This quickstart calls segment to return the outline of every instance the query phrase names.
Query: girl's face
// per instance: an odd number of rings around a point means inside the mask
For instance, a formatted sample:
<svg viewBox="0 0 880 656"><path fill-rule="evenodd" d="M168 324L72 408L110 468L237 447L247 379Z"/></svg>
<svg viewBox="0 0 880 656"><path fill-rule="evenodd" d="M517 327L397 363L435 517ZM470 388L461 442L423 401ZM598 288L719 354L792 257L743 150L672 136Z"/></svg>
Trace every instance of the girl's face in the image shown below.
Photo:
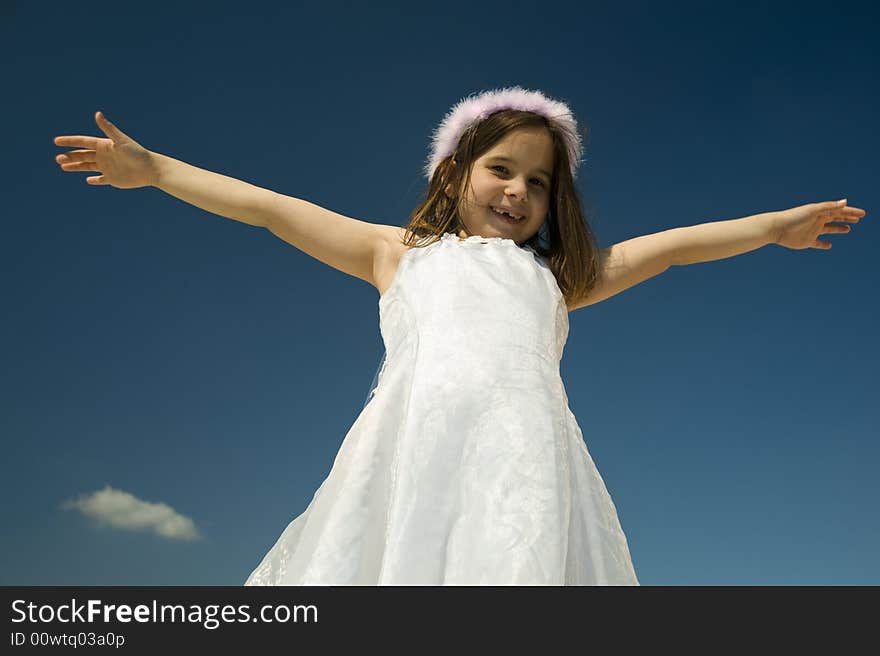
<svg viewBox="0 0 880 656"><path fill-rule="evenodd" d="M473 235L508 238L521 244L538 232L548 213L554 157L552 140L546 128L521 128L510 133L475 161L460 218L466 229L459 232L461 238ZM493 208L504 209L522 218L514 223L496 213ZM453 194L451 185L446 188L447 196Z"/></svg>

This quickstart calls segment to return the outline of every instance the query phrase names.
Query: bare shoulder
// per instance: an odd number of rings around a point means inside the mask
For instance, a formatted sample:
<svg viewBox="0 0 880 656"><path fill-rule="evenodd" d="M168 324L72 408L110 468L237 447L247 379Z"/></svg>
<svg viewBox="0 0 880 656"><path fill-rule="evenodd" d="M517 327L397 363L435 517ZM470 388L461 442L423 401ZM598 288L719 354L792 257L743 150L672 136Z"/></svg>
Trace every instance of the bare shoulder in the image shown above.
<svg viewBox="0 0 880 656"><path fill-rule="evenodd" d="M389 288L395 276L401 256L410 248L402 243L407 229L401 227L386 225L378 225L382 239L374 263L374 285L381 296Z"/></svg>

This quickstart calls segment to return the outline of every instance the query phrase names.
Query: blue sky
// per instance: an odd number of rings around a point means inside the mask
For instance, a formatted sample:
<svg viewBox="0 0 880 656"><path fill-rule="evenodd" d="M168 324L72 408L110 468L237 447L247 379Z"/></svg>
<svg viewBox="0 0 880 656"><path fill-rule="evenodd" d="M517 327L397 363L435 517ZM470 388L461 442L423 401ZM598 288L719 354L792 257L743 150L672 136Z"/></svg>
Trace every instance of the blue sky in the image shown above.
<svg viewBox="0 0 880 656"><path fill-rule="evenodd" d="M155 189L122 190L85 184L90 173L60 171L55 135L102 135L92 118L97 110L149 149L371 222L403 225L426 188L421 173L431 132L452 104L471 92L517 84L566 100L590 133L577 186L601 246L671 228L845 197L868 213L847 235L826 235L833 249L796 251L773 245L730 259L676 268L606 301L574 312L562 367L569 402L618 510L640 581L646 585L880 585L878 504L878 304L876 151L877 14L867 3L556 3L180 3L95 5L57 2L48 7L20 2L0 13L6 149L3 161L3 335L0 585L240 585L291 520L306 508L360 410L383 352L375 288L322 264L261 229L209 214Z"/></svg>

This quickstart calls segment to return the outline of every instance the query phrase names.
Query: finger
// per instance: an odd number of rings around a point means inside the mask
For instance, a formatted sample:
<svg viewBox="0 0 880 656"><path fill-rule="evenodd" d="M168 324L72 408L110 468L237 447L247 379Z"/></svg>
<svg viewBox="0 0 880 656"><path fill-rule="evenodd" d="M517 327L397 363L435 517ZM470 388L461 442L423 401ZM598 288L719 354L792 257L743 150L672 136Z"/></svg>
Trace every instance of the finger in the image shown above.
<svg viewBox="0 0 880 656"><path fill-rule="evenodd" d="M865 215L865 211L855 208L844 208L834 213L834 221L857 222Z"/></svg>
<svg viewBox="0 0 880 656"><path fill-rule="evenodd" d="M813 247L827 250L831 248L832 244L828 242L821 241L817 239L813 244Z"/></svg>
<svg viewBox="0 0 880 656"><path fill-rule="evenodd" d="M845 230L847 231L851 229L851 226L847 225L848 222L857 222L857 220L851 219L848 221L846 221L842 218L836 218L829 221L826 221L823 226L823 229L828 228L832 228L838 230Z"/></svg>
<svg viewBox="0 0 880 656"><path fill-rule="evenodd" d="M95 116L96 123L114 142L123 141L126 137L118 128L110 122L102 112L98 111Z"/></svg>
<svg viewBox="0 0 880 656"><path fill-rule="evenodd" d="M75 163L68 163L60 165L62 170L69 171L97 171L96 162L77 162Z"/></svg>
<svg viewBox="0 0 880 656"><path fill-rule="evenodd" d="M99 176L94 176L86 178L86 182L93 185L104 185L109 184L105 180L103 175Z"/></svg>
<svg viewBox="0 0 880 656"><path fill-rule="evenodd" d="M94 161L96 157L96 152L91 150L81 150L77 151L72 151L60 154L55 157L56 161L60 163L69 163L83 161Z"/></svg>
<svg viewBox="0 0 880 656"><path fill-rule="evenodd" d="M70 147L82 147L94 150L96 150L100 142L108 140L106 139L97 137L77 135L71 136L61 136L55 137L53 141L55 145Z"/></svg>

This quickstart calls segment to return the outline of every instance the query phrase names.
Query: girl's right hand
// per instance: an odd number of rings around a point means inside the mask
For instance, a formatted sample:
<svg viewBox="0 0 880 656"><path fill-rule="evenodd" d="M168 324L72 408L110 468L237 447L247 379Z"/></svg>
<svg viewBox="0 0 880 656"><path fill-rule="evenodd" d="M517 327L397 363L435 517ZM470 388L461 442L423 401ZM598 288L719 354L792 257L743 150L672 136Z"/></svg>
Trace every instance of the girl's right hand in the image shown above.
<svg viewBox="0 0 880 656"><path fill-rule="evenodd" d="M129 189L155 185L158 180L158 173L155 159L152 153L118 129L99 111L95 115L96 123L109 138L103 138L87 136L59 136L54 139L54 143L59 146L78 147L83 148L58 155L56 160L64 171L97 171L103 174L86 178L87 183L95 185L109 185L121 189Z"/></svg>

